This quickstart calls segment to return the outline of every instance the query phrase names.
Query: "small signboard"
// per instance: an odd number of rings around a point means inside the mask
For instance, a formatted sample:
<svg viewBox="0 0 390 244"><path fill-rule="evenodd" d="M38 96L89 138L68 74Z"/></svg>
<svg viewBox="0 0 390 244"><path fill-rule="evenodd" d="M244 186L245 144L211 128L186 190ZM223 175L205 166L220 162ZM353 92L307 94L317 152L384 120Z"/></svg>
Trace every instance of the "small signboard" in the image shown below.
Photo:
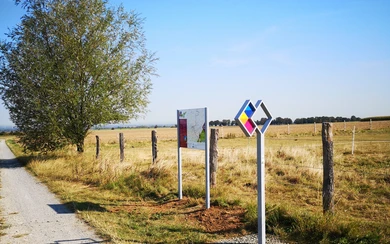
<svg viewBox="0 0 390 244"><path fill-rule="evenodd" d="M254 115L256 111L256 107L254 106L250 100L247 100L243 105L236 116L235 119L237 123L241 128L247 137L251 137L256 130L257 126L255 122L252 118Z"/></svg>
<svg viewBox="0 0 390 244"><path fill-rule="evenodd" d="M250 100L246 100L237 114L235 118L236 123L238 124L244 133L247 137L251 137L254 133L256 131L261 132L263 135L272 121L272 117L262 100L258 100L256 104L254 105ZM260 107L261 107L266 115L267 119L261 130L258 127L253 119L253 117L258 109Z"/></svg>
<svg viewBox="0 0 390 244"><path fill-rule="evenodd" d="M206 130L207 124L206 117L206 111L204 107L200 109L192 109L178 110L178 123L179 137L180 147L187 148L205 150L206 144Z"/></svg>

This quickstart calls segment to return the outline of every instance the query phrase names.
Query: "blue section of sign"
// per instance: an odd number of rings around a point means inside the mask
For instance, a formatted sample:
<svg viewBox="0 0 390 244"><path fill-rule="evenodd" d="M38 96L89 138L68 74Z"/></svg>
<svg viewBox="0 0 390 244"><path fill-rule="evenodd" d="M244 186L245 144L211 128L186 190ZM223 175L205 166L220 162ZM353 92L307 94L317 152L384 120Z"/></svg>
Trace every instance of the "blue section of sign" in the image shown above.
<svg viewBox="0 0 390 244"><path fill-rule="evenodd" d="M252 108L251 104L248 104L248 105L245 110L245 112L249 119L250 118L251 118L254 113L254 108Z"/></svg>

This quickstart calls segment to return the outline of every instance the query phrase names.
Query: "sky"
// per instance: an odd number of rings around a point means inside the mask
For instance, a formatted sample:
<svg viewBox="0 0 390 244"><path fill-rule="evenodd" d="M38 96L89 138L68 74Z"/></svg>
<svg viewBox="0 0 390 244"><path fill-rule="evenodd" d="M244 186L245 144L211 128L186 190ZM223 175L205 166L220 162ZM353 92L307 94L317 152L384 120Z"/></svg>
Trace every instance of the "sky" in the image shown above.
<svg viewBox="0 0 390 244"><path fill-rule="evenodd" d="M158 77L152 77L153 87L147 112L140 120L130 122L135 124L176 124L176 110L207 107L209 120L234 119L243 103L249 98L254 104L258 100L262 100L274 118L279 117L292 119L319 116L365 117L390 115L390 0L328 0L324 1L302 0L287 0L271 1L249 0L139 0L131 1L109 0L110 5L117 6L122 3L127 12L133 10L145 18L144 29L147 40L146 47L155 53L159 60L156 64ZM0 0L0 39L5 39L8 29L17 25L25 11L10 0ZM0 125L12 125L7 111L1 103L0 108ZM259 119L266 116L261 112L255 114Z"/></svg>

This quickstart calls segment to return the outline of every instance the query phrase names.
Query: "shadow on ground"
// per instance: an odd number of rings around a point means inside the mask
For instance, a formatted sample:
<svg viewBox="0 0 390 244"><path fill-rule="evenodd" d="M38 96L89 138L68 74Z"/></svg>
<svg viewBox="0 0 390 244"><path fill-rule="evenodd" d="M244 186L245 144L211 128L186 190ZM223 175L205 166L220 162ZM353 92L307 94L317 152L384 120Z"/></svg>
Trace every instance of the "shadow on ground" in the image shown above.
<svg viewBox="0 0 390 244"><path fill-rule="evenodd" d="M23 163L22 165L17 159L1 159L0 162L0 168L18 168L23 167Z"/></svg>
<svg viewBox="0 0 390 244"><path fill-rule="evenodd" d="M66 207L72 210L73 212L78 211L90 211L103 212L107 212L107 209L103 207L99 204L94 203L90 202L80 202L73 201L65 203Z"/></svg>

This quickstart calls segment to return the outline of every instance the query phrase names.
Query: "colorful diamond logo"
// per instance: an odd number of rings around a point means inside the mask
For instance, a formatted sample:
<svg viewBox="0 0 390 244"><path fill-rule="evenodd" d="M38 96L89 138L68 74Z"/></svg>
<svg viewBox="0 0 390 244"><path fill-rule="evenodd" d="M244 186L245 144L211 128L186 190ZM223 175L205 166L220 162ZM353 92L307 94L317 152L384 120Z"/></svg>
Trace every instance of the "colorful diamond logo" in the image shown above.
<svg viewBox="0 0 390 244"><path fill-rule="evenodd" d="M253 104L250 100L246 100L245 102L239 111L235 118L236 123L239 125L247 137L251 137L256 130L264 134L270 123L272 121L272 117L271 115L265 106L265 104L260 99L254 106ZM260 130L257 126L254 120L252 119L255 113L260 105L263 110L268 118L263 126Z"/></svg>

